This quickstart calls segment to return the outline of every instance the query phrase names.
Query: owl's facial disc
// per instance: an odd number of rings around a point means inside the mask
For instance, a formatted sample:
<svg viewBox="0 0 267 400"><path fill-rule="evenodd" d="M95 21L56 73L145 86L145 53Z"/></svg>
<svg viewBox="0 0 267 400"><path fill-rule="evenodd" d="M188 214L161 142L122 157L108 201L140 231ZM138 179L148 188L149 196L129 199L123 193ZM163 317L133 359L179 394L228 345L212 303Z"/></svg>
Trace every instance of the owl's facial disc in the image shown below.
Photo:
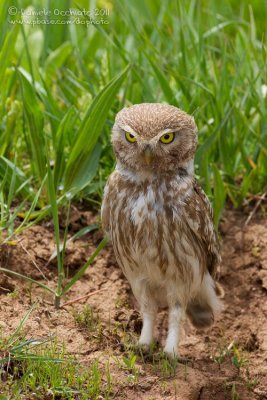
<svg viewBox="0 0 267 400"><path fill-rule="evenodd" d="M152 103L143 103L124 108L117 114L112 133L112 144L117 159L121 165L130 170L140 173L152 173L152 175L164 173L173 173L193 161L197 142L197 129L193 117L187 114L183 111L171 105Z"/></svg>

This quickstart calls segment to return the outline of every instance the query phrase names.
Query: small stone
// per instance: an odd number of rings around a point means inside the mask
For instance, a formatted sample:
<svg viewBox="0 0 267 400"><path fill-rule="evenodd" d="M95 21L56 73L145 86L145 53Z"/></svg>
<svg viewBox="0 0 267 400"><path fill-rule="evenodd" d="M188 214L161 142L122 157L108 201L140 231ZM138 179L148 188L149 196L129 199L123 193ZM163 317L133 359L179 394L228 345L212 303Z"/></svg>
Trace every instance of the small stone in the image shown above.
<svg viewBox="0 0 267 400"><path fill-rule="evenodd" d="M140 387L143 389L141 390L147 391L151 389L152 385L151 383L147 382L148 383L144 383L140 384Z"/></svg>
<svg viewBox="0 0 267 400"><path fill-rule="evenodd" d="M0 328L6 328L7 326L7 325L4 321L0 321Z"/></svg>

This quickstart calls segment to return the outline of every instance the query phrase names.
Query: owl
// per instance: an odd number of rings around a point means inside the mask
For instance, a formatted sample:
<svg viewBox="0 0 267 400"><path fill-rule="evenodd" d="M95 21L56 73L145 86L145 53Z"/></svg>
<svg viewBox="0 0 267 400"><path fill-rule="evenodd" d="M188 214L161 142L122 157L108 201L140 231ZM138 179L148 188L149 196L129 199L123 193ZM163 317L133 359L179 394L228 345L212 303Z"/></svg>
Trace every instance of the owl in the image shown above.
<svg viewBox="0 0 267 400"><path fill-rule="evenodd" d="M216 271L220 261L219 246L212 220L212 208L205 194L197 183L194 174L194 156L197 144L197 128L193 117L171 105L152 103L143 103L122 109L117 115L112 133L112 145L117 161L116 168L109 178L105 187L101 212L103 228L111 239L117 261L130 284L134 295L139 303L143 321L143 325L139 342L140 346L149 346L153 340L153 328L158 308L168 307L168 331L164 351L168 356L178 357L179 331L181 320L186 314L196 328L203 328L212 324L216 313L220 310L221 305L215 280Z"/></svg>

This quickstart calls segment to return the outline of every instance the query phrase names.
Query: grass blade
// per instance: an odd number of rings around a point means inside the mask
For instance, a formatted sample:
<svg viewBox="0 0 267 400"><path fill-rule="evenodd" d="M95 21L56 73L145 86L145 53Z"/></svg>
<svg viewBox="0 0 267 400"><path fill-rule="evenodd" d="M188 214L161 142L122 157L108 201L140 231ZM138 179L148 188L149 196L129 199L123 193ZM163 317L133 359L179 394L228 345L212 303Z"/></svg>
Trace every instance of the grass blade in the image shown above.
<svg viewBox="0 0 267 400"><path fill-rule="evenodd" d="M161 88L164 94L166 99L169 103L173 105L178 106L178 104L175 98L175 96L171 87L168 81L165 77L163 73L161 71L152 60L152 57L149 57L147 54L147 58L151 65L157 78Z"/></svg>
<svg viewBox="0 0 267 400"><path fill-rule="evenodd" d="M24 275L8 269L0 267L0 271L11 275L18 278L21 278L35 284L52 293L55 294L55 291L46 285L45 285L38 281L34 279Z"/></svg>
<svg viewBox="0 0 267 400"><path fill-rule="evenodd" d="M0 179L3 180L5 175L7 176L6 178L6 182L11 183L12 177L15 174L14 191L17 191L20 187L20 190L21 196L26 197L31 201L32 201L34 197L34 193L33 189L29 184L27 179L25 175L20 168L17 167L14 163L3 156L0 156Z"/></svg>
<svg viewBox="0 0 267 400"><path fill-rule="evenodd" d="M4 74L6 69L9 64L14 51L14 47L16 42L16 38L18 33L18 25L12 29L12 30L7 33L0 54L0 76L1 82L4 82Z"/></svg>
<svg viewBox="0 0 267 400"><path fill-rule="evenodd" d="M47 143L46 142L47 165L47 180L49 200L50 201L52 217L53 219L55 239L56 243L57 257L57 265L58 269L57 284L57 290L55 300L55 305L58 309L60 305L60 300L62 288L62 281L64 276L63 261L60 250L60 234L59 225L58 208L56 196L56 192L54 184L54 180L52 172L50 165L50 162Z"/></svg>
<svg viewBox="0 0 267 400"><path fill-rule="evenodd" d="M65 182L65 190L70 191L75 188L75 191L80 190L77 186L77 182L82 182L82 186L84 184L84 180L87 170L88 158L95 147L104 125L109 111L115 99L116 95L123 82L128 72L129 68L128 66L120 75L115 78L107 85L102 90L96 97L88 109L77 134L77 138L74 146L70 153L69 159L67 164L67 168Z"/></svg>
<svg viewBox="0 0 267 400"><path fill-rule="evenodd" d="M81 277L86 271L87 269L92 263L101 250L105 247L109 240L108 238L104 238L100 243L95 251L85 264L84 264L74 276L71 280L64 288L62 292L62 295L66 294L69 290Z"/></svg>
<svg viewBox="0 0 267 400"><path fill-rule="evenodd" d="M45 149L45 144L43 130L44 119L43 118L43 114L38 104L33 84L29 82L20 70L18 73L19 75L20 81L25 113L28 121L29 129L29 138L30 148L28 149L32 158L32 165L33 171L40 183L44 177L46 173L46 161L44 149Z"/></svg>
<svg viewBox="0 0 267 400"><path fill-rule="evenodd" d="M219 223L222 211L224 207L225 202L226 194L222 177L220 173L220 172L215 164L213 164L212 167L214 179L214 184L213 188L214 198L213 204L214 214L214 223L217 229Z"/></svg>

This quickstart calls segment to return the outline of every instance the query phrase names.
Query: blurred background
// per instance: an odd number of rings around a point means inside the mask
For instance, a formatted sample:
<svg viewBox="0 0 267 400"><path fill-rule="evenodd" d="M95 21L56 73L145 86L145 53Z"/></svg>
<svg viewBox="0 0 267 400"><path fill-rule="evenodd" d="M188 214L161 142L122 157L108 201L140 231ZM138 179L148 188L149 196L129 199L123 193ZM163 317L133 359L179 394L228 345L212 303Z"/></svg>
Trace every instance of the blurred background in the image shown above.
<svg viewBox="0 0 267 400"><path fill-rule="evenodd" d="M72 201L84 202L89 207L99 210L105 180L115 166L110 141L110 133L115 114L124 106L142 102L168 102L194 115L199 129L199 145L196 157L196 172L201 184L214 204L216 226L227 201L235 207L253 202L266 190L267 174L267 151L266 108L267 86L266 41L267 0L215 2L211 0L191 1L154 0L114 1L5 0L1 2L0 19L0 78L1 82L0 105L0 188L1 210L0 227L12 234L17 215L24 220L24 227L40 220L47 214L52 198L60 208Z"/></svg>

